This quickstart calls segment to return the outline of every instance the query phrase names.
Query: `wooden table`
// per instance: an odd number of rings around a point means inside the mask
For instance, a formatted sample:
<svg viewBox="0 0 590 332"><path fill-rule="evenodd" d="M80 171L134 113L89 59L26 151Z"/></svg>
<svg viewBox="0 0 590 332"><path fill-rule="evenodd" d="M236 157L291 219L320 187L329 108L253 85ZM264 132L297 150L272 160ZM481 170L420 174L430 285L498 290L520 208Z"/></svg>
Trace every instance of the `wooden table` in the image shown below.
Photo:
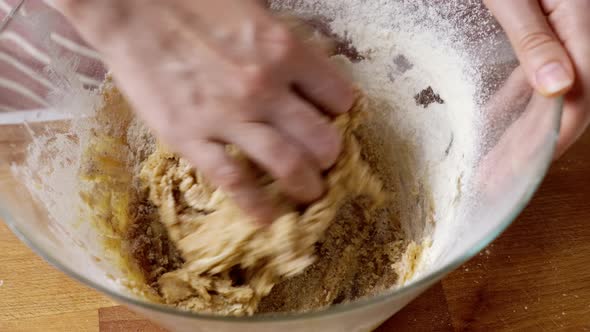
<svg viewBox="0 0 590 332"><path fill-rule="evenodd" d="M590 331L590 132L569 153L552 167L547 178L531 204L511 227L486 250L432 288L379 328L378 332L397 331ZM161 331L146 321L101 295L70 279L44 262L22 244L0 222L0 331L81 331L140 331L144 332Z"/></svg>

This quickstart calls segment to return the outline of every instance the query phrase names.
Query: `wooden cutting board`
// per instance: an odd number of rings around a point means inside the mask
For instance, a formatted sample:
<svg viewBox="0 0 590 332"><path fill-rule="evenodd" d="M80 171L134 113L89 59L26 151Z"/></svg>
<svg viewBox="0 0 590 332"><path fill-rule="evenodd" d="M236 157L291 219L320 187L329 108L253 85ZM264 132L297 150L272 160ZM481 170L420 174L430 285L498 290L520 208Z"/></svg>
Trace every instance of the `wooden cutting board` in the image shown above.
<svg viewBox="0 0 590 332"><path fill-rule="evenodd" d="M590 331L590 131L569 153L552 167L543 185L531 204L511 227L486 250L432 288L379 328L377 332L400 331ZM0 222L0 331L13 332L51 331L150 332L162 330L101 295L70 279L40 259L14 237L4 225Z"/></svg>

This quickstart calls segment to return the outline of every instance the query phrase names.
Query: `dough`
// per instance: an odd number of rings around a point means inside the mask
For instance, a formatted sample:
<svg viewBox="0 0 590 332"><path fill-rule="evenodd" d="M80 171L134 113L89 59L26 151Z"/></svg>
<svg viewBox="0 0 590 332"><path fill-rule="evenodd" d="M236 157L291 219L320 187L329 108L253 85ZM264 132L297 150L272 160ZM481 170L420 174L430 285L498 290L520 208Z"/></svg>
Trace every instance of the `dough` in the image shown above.
<svg viewBox="0 0 590 332"><path fill-rule="evenodd" d="M227 196L224 192L209 185L206 180L183 159L161 147L148 158L141 172L141 178L149 193L149 199L158 208L161 220L185 261L182 268L164 274L158 279L159 290L165 301L188 310L229 315L253 315L262 298L269 294L275 284L285 278L292 277L300 273L314 262L314 245L320 240L344 202L354 197L365 196L376 206L384 201L381 182L373 175L369 167L360 157L360 149L354 131L366 108L366 102L362 96L357 99L351 111L336 118L334 123L341 131L344 137L343 151L336 163L324 176L328 189L324 197L300 211L285 198L279 199L279 204L286 212L269 227L259 226L242 212ZM264 188L279 194L275 184L271 182ZM261 181L270 182L264 176Z"/></svg>
<svg viewBox="0 0 590 332"><path fill-rule="evenodd" d="M409 169L399 167L399 157L405 146L391 137L378 104L359 93L352 111L333 119L344 137L343 152L334 167L324 174L328 190L323 198L308 207L297 207L281 196L270 178L261 175L261 185L275 195L285 213L269 227L260 227L238 209L222 191L213 187L183 159L158 144L152 134L132 112L128 103L108 77L101 89L103 102L90 124L90 138L82 144L85 148L81 172L82 194L91 221L105 240L105 248L115 253L114 264L120 264L126 280L118 280L149 301L163 302L186 310L224 315L248 315L262 313L307 311L372 295L399 285L406 277L404 262L417 260L419 255L401 256L410 243L400 227L399 180L410 176ZM228 147L228 152L242 162L248 162L236 149ZM299 34L309 34L309 30L301 28L296 21L290 21ZM303 40L314 43L320 36L316 34ZM344 65L350 64L344 57L333 57Z"/></svg>

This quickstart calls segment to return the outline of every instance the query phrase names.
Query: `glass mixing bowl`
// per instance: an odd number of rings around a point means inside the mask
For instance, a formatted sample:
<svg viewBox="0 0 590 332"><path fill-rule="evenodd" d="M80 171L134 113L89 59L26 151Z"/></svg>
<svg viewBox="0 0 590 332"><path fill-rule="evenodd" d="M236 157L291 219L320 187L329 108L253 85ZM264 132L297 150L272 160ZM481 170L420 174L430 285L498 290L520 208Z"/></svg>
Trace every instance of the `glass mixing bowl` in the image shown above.
<svg viewBox="0 0 590 332"><path fill-rule="evenodd" d="M1 217L18 237L46 260L73 278L111 297L172 331L371 331L432 285L483 249L509 225L529 201L551 163L560 125L562 100L545 98L533 92L526 82L505 36L479 1L355 1L271 1L274 10L288 9L321 21L344 38L344 53L353 54L355 62L386 76L412 99L416 93L416 102L411 111L384 121L389 128L416 146L416 180L432 189L433 220L429 223L421 216L425 203L407 199L409 219L421 221L420 227L405 225L408 237L429 243L428 248L400 286L375 296L307 313L259 315L251 317L221 317L180 311L172 307L148 302L129 291L119 280L122 272L108 264L98 234L80 218L76 204L78 194L70 182L75 181L75 160L61 159L62 165L51 164L51 160L80 148L78 139L69 132L73 119L92 115L86 111L95 107L93 94L106 72L100 62L85 60L101 58L93 50L79 47L80 39L65 32L66 19L54 12L27 7L26 15L18 15L7 24L0 35L1 64L13 66L13 72L0 72L0 208ZM419 70L435 88L421 92L431 106L421 104L420 94L405 78ZM355 44L362 34L382 46L370 47ZM47 148L36 154L36 168L31 165L31 153L42 142L48 143ZM87 59L80 61L66 54L75 49ZM53 148L52 140L63 140L62 150ZM24 42L21 36L28 36L39 43ZM39 197L38 192L45 192L48 197ZM448 106L442 111L443 98ZM390 87L384 84L381 93ZM400 102L402 108L411 104ZM398 129L413 126L411 130Z"/></svg>

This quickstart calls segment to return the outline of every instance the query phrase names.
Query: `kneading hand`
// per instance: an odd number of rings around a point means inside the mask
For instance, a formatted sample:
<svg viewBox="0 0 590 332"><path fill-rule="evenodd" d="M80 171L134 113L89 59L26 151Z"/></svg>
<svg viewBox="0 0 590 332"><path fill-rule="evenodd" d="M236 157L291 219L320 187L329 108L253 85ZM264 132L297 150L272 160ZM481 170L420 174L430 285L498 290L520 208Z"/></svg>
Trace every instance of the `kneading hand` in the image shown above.
<svg viewBox="0 0 590 332"><path fill-rule="evenodd" d="M256 183L254 174L227 154L224 146L231 144L237 146L253 161L275 178L285 193L297 202L308 203L320 197L323 192L321 172L333 165L340 152L341 137L330 121L330 116L346 112L353 104L353 88L320 50L306 48L257 0L167 0L57 0L57 5L91 44L100 51L119 85L137 111L165 143L169 144L197 167L210 181L226 190L244 210L260 220L271 220L277 212Z"/></svg>
<svg viewBox="0 0 590 332"><path fill-rule="evenodd" d="M540 93L549 97L565 95L564 112L556 155L558 157L581 136L590 123L590 0L485 0L486 4L496 17L507 33L531 85Z"/></svg>

